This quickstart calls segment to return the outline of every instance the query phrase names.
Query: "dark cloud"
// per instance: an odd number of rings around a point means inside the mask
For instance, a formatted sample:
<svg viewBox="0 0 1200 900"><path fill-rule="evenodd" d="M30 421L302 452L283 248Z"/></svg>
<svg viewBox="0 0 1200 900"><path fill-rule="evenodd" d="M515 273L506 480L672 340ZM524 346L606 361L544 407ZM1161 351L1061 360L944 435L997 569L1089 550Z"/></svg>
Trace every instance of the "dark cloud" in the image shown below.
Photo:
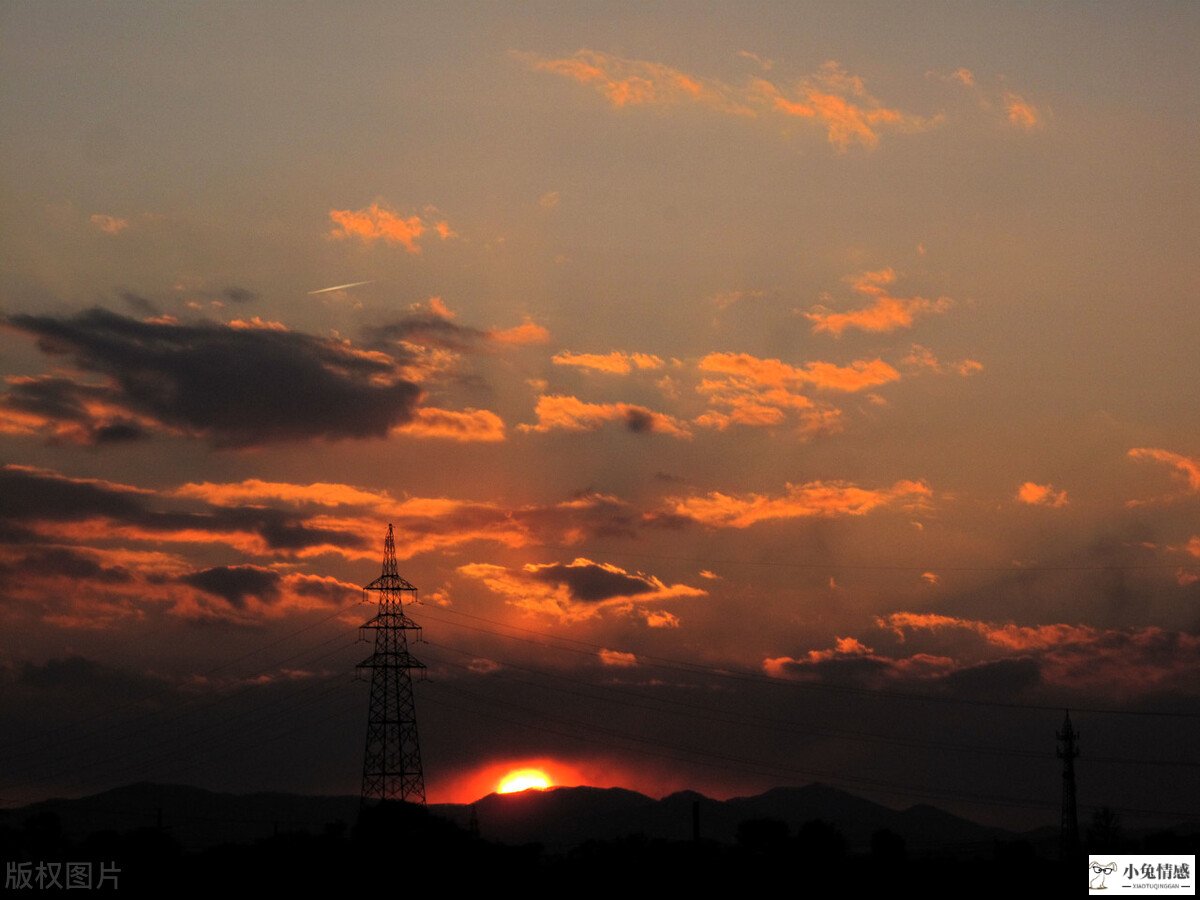
<svg viewBox="0 0 1200 900"><path fill-rule="evenodd" d="M149 433L136 424L128 421L100 425L92 429L93 443L97 444L122 443L146 439L150 437Z"/></svg>
<svg viewBox="0 0 1200 900"><path fill-rule="evenodd" d="M85 384L67 378L55 376L42 376L18 379L10 383L10 387L3 399L6 407L59 421L74 422L91 422L92 416L85 406L87 401L111 401L114 397L114 392L106 386Z"/></svg>
<svg viewBox="0 0 1200 900"><path fill-rule="evenodd" d="M155 509L152 505L153 495L102 482L66 478L50 471L9 466L0 468L0 534L6 526L23 535L23 523L40 521L71 522L101 517L168 537L171 532L192 531L216 533L243 532L256 535L272 550L291 552L314 546L329 545L346 548L358 548L365 542L361 535L331 528L319 528L308 525L300 514L268 507L211 507L199 512Z"/></svg>
<svg viewBox="0 0 1200 900"><path fill-rule="evenodd" d="M375 347L389 347L399 340L458 351L465 351L477 348L487 340L489 334L483 330L459 324L435 313L422 312L411 314L393 322L371 327L364 332L365 339Z"/></svg>
<svg viewBox="0 0 1200 900"><path fill-rule="evenodd" d="M259 296L256 292L237 286L231 286L224 289L222 293L222 297L232 302L239 303L247 303L256 300Z"/></svg>
<svg viewBox="0 0 1200 900"><path fill-rule="evenodd" d="M653 430L654 420L646 411L632 407L625 412L625 420L626 428L631 432L637 434L649 433Z"/></svg>
<svg viewBox="0 0 1200 900"><path fill-rule="evenodd" d="M1041 667L1038 661L1029 657L1012 657L965 667L948 673L941 679L941 683L953 693L980 699L1014 699L1040 686L1043 681Z"/></svg>
<svg viewBox="0 0 1200 900"><path fill-rule="evenodd" d="M39 520L68 521L102 516L135 522L146 515L143 495L101 482L69 479L48 471L21 467L0 466L0 519L17 522Z"/></svg>
<svg viewBox="0 0 1200 900"><path fill-rule="evenodd" d="M136 313L146 316L153 316L158 314L160 310L157 305L147 298L130 291L121 291L119 295L122 300Z"/></svg>
<svg viewBox="0 0 1200 900"><path fill-rule="evenodd" d="M55 576L109 584L128 583L133 577L125 568L104 566L87 556L64 547L44 547L26 554L12 564L0 564L0 583L4 583L8 578L35 572L43 576Z"/></svg>
<svg viewBox="0 0 1200 900"><path fill-rule="evenodd" d="M619 596L633 596L655 592L660 588L646 579L621 572L614 572L599 565L589 563L584 565L574 565L552 564L538 567L532 576L535 580L555 586L564 584L574 599L589 602L596 602Z"/></svg>
<svg viewBox="0 0 1200 900"><path fill-rule="evenodd" d="M79 656L51 659L41 664L25 662L12 673L17 683L28 688L72 694L78 693L101 694L109 698L118 698L144 694L148 687L164 687L162 681Z"/></svg>
<svg viewBox="0 0 1200 900"><path fill-rule="evenodd" d="M312 598L331 606L337 606L362 600L362 593L361 589L328 579L315 576L306 576L302 575L294 578L290 583L290 588L297 596Z"/></svg>
<svg viewBox="0 0 1200 900"><path fill-rule="evenodd" d="M11 380L9 390L0 400L0 408L33 415L42 421L43 427L50 432L49 443L56 443L65 441L92 445L123 442L145 438L149 436L137 422L119 414L100 414L94 411L97 403L108 409L120 403L119 393L110 386L81 383L55 375Z"/></svg>
<svg viewBox="0 0 1200 900"><path fill-rule="evenodd" d="M181 578L182 582L210 594L224 599L237 608L243 607L247 597L255 597L265 602L275 601L279 594L281 576L276 572L259 566L219 566L195 572Z"/></svg>
<svg viewBox="0 0 1200 900"><path fill-rule="evenodd" d="M776 674L801 680L837 685L862 687L880 685L894 669L892 661L874 655L846 655L812 659L777 660L772 669Z"/></svg>
<svg viewBox="0 0 1200 900"><path fill-rule="evenodd" d="M112 379L111 399L134 414L156 420L166 429L207 436L218 446L243 447L298 440L382 437L394 426L410 421L421 393L417 385L396 376L393 358L358 352L341 342L292 331L236 328L213 322L182 324L137 321L99 308L68 318L27 315L9 316L6 325L36 337L40 348L48 354L70 357L76 366ZM98 433L96 438L130 436L134 425L125 422L104 422L109 431ZM68 392L59 384L43 402L56 398L70 406ZM77 390L100 390L80 385ZM79 412L69 409L75 422Z"/></svg>
<svg viewBox="0 0 1200 900"><path fill-rule="evenodd" d="M512 508L493 504L464 502L442 515L401 514L390 517L397 530L397 550L405 556L436 547L444 547L470 540L497 540L507 544L516 533L530 543L561 544L565 533L585 534L591 537L632 537L636 535L636 517L627 506L617 499L604 495L587 495L566 503Z"/></svg>

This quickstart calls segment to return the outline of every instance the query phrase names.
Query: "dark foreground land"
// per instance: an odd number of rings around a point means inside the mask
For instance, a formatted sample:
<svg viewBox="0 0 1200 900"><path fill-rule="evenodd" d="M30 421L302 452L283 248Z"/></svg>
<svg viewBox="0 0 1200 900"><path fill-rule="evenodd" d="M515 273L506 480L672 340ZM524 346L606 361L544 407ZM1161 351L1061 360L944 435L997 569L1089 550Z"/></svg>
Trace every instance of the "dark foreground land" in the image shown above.
<svg viewBox="0 0 1200 900"><path fill-rule="evenodd" d="M989 838L930 846L881 826L862 839L861 829L815 818L796 823L769 816L741 819L729 840L695 837L676 839L639 832L586 839L570 845L548 841L513 843L481 837L480 816L470 813L466 826L449 820L447 810L459 818L472 808L427 808L395 803L358 810L345 798L291 798L328 803L309 812L347 811L350 815L299 831L275 827L269 836L239 842L196 839L196 833L173 834L160 813L156 824L82 832L79 826L95 822L95 809L78 800L39 804L0 819L0 864L5 868L5 896L58 894L69 862L87 863L93 891L121 896L213 896L231 890L301 891L305 896L363 888L387 891L465 889L505 885L533 895L656 888L711 897L717 892L785 887L797 895L823 896L849 890L879 897L903 887L938 896L1011 896L1015 893L1056 889L1082 895L1086 857L1083 851L1063 864L1045 832L1023 837L997 831ZM516 820L546 819L545 809L568 806L573 817L589 819L593 831L612 833L628 824L596 806L629 804L631 798L587 791L559 796L486 799ZM1119 853L1196 853L1200 829L1186 827L1128 836L1115 825L1108 832L1087 834L1095 849Z"/></svg>

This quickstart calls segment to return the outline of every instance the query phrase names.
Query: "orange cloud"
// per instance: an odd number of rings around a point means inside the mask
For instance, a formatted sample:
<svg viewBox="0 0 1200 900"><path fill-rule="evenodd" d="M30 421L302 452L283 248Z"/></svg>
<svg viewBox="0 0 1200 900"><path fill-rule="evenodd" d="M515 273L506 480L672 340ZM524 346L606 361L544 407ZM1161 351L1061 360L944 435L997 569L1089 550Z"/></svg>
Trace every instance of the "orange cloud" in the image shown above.
<svg viewBox="0 0 1200 900"><path fill-rule="evenodd" d="M188 483L173 491L175 496L198 499L219 506L236 506L269 500L277 500L294 504L310 504L333 507L342 505L376 507L395 502L384 492L365 491L346 484L334 483L311 483L306 485L248 479L238 483Z"/></svg>
<svg viewBox="0 0 1200 900"><path fill-rule="evenodd" d="M876 625L893 631L903 640L907 630L926 630L959 629L974 631L990 643L1011 650L1047 649L1061 644L1094 642L1099 634L1098 630L1089 626L1074 626L1062 624L1031 626L1019 626L1013 623L999 624L935 614L899 612L876 618Z"/></svg>
<svg viewBox="0 0 1200 900"><path fill-rule="evenodd" d="M1183 476L1189 492L1200 492L1200 460L1195 459L1163 449L1149 448L1132 448L1128 453L1129 458L1137 460L1148 460L1164 463L1174 468L1179 475Z"/></svg>
<svg viewBox="0 0 1200 900"><path fill-rule="evenodd" d="M449 321L457 318L457 313L450 309L445 303L440 296L431 296L428 301L428 306L429 310L434 316Z"/></svg>
<svg viewBox="0 0 1200 900"><path fill-rule="evenodd" d="M818 388L848 392L856 392L900 379L900 373L881 359L853 361L848 367L819 361L807 363L803 368L794 367L777 359L763 359L744 353L711 353L701 359L698 365L701 371L712 372L734 377L758 386L779 387L810 385Z"/></svg>
<svg viewBox="0 0 1200 900"><path fill-rule="evenodd" d="M843 482L811 482L799 485L787 484L785 494L779 498L757 494L733 496L714 491L702 496L668 498L666 502L668 513L711 527L745 528L767 520L814 517L859 516L880 508L896 505L904 508L921 507L933 494L925 482L904 480L884 489L867 489Z"/></svg>
<svg viewBox="0 0 1200 900"><path fill-rule="evenodd" d="M944 676L959 668L959 663L947 657L920 653L908 657L894 658L877 654L875 650L853 637L837 637L833 648L807 651L802 657L784 656L763 659L763 669L770 677L810 681L817 681L829 677L876 684L903 678L931 679Z"/></svg>
<svg viewBox="0 0 1200 900"><path fill-rule="evenodd" d="M926 73L928 77L935 78L944 82L955 82L975 98L980 109L994 116L1000 109L1009 125L1027 131L1033 131L1042 125L1042 116L1037 107L1027 101L1020 95L1010 90L998 90L979 85L975 76L969 69L960 68L948 74L932 70Z"/></svg>
<svg viewBox="0 0 1200 900"><path fill-rule="evenodd" d="M979 635L988 646L1008 654L1018 654L1035 660L1042 677L1048 682L1076 687L1106 687L1121 693L1159 689L1179 680L1195 679L1196 663L1200 656L1200 636L1183 632L1171 632L1152 626L1117 629L1101 629L1085 625L1051 624L1030 626L965 619L941 615L900 612L875 619L879 626L893 631L903 640L907 632L913 630L963 630Z"/></svg>
<svg viewBox="0 0 1200 900"><path fill-rule="evenodd" d="M634 667L638 665L638 660L635 654L630 652L625 652L607 649L602 649L597 653L602 665L621 668Z"/></svg>
<svg viewBox="0 0 1200 900"><path fill-rule="evenodd" d="M570 546L601 534L634 536L639 523L633 511L618 498L595 493L579 495L560 503L511 506L438 497L391 498L387 493L334 483L294 484L253 480L226 484L190 483L158 492L91 479L71 479L46 470L0 466L0 498L41 496L39 502L10 504L0 518L29 538L6 555L21 566L6 565L5 548L0 547L0 595L26 597L42 606L40 598L67 597L87 582L87 601L102 592L116 604L105 615L131 615L147 602L176 603L181 590L174 582L190 567L183 556L160 548L192 544L184 555L205 547L227 547L264 568L330 554L350 560L378 561L379 546L363 536L381 534L388 523L394 523L397 554L401 559L481 543L512 549L536 545ZM225 576L266 579L262 572ZM63 582L48 584L43 573L52 573ZM319 586L309 585L298 593L309 597ZM120 551L94 546L122 542ZM211 605L192 603L196 616ZM668 616L647 624L670 626Z"/></svg>
<svg viewBox="0 0 1200 900"><path fill-rule="evenodd" d="M891 126L903 131L918 131L927 129L940 121L939 116L931 119L904 113L897 109L885 107L867 92L862 78L848 74L836 61L829 61L816 74L802 80L797 88L797 100L786 97L776 85L762 79L754 81L754 89L770 104L772 109L785 115L819 120L826 128L829 142L843 152L856 143L867 148L878 146L880 126Z"/></svg>
<svg viewBox="0 0 1200 900"><path fill-rule="evenodd" d="M116 235L128 228L130 223L127 219L116 217L110 215L97 213L90 216L90 222L101 231L110 235Z"/></svg>
<svg viewBox="0 0 1200 900"><path fill-rule="evenodd" d="M260 330L286 332L290 330L284 323L274 320L265 320L257 315L248 320L238 319L230 320L227 324L231 329L252 330ZM172 322L166 322L163 324L175 324Z"/></svg>
<svg viewBox="0 0 1200 900"><path fill-rule="evenodd" d="M698 369L723 377L702 379L697 389L714 408L695 419L697 425L723 430L733 424L752 426L772 426L782 423L789 411L799 419L801 435L837 432L841 427L841 411L825 403L819 403L799 391L805 387L846 392L856 392L900 379L900 373L880 359L855 361L846 367L819 361L796 367L775 359L764 359L743 353L710 353L699 361Z"/></svg>
<svg viewBox="0 0 1200 900"><path fill-rule="evenodd" d="M391 433L423 438L439 438L462 442L501 442L505 440L505 425L498 415L488 410L472 409L453 411L430 407L415 409L413 420L394 428Z"/></svg>
<svg viewBox="0 0 1200 900"><path fill-rule="evenodd" d="M642 370L663 368L664 363L660 357L642 353L627 353L619 351L613 351L607 354L578 354L567 350L552 356L552 362L557 365L572 366L601 372L617 374L629 374L634 368Z"/></svg>
<svg viewBox="0 0 1200 900"><path fill-rule="evenodd" d="M773 677L783 677L788 673L788 669L799 663L818 663L844 656L870 656L875 651L852 637L835 637L835 647L829 649L808 651L804 657L798 658L787 656L763 659L763 667L767 674Z"/></svg>
<svg viewBox="0 0 1200 900"><path fill-rule="evenodd" d="M649 628L677 628L680 624L680 619L674 614L664 610L642 610L642 617Z"/></svg>
<svg viewBox="0 0 1200 900"><path fill-rule="evenodd" d="M573 396L559 395L543 395L538 398L535 410L538 420L537 424L522 424L517 427L522 431L544 433L555 429L580 432L597 430L610 421L623 423L626 429L635 433L662 433L678 438L690 438L691 434L686 425L673 417L639 406L621 402L613 403L588 403Z"/></svg>
<svg viewBox="0 0 1200 900"><path fill-rule="evenodd" d="M1040 505L1055 508L1062 508L1068 504L1068 496L1066 490L1055 490L1051 484L1042 485L1029 481L1021 484L1016 495L1017 501L1029 505Z"/></svg>
<svg viewBox="0 0 1200 900"><path fill-rule="evenodd" d="M751 116L754 112L736 97L736 92L717 80L699 78L659 63L627 59L602 52L582 49L569 58L547 59L531 54L514 53L535 70L553 73L596 88L615 108L640 105L667 105L685 103L695 103L724 113Z"/></svg>
<svg viewBox="0 0 1200 900"><path fill-rule="evenodd" d="M371 244L378 240L401 244L408 253L417 254L421 252L418 241L430 227L444 240L457 235L444 220L428 224L418 215L403 217L393 210L376 203L372 204L356 211L332 209L328 214L337 227L329 232L330 237L337 239L359 238L364 244Z"/></svg>
<svg viewBox="0 0 1200 900"><path fill-rule="evenodd" d="M526 564L518 570L481 562L458 567L460 574L480 581L492 591L505 597L509 604L527 611L553 616L564 622L580 621L596 617L602 609L625 616L645 614L639 605L669 600L707 596L706 591L683 584L668 585L655 576L580 557L569 563ZM670 620L660 620L659 624L651 624L647 616L641 615L651 627L660 627Z"/></svg>
<svg viewBox="0 0 1200 900"><path fill-rule="evenodd" d="M523 324L505 329L493 329L487 333L488 339L495 343L512 346L547 343L551 337L548 329L528 319Z"/></svg>
<svg viewBox="0 0 1200 900"><path fill-rule="evenodd" d="M1011 92L1005 92L1003 100L1009 123L1016 127L1028 130L1036 128L1040 122L1040 116L1038 110L1032 105L1027 102L1018 94Z"/></svg>
<svg viewBox="0 0 1200 900"><path fill-rule="evenodd" d="M954 363L942 364L928 348L918 344L913 344L909 354L901 360L903 364L917 370L921 370L939 374L950 372L966 377L976 374L984 369L983 364L974 359L964 359Z"/></svg>
<svg viewBox="0 0 1200 900"><path fill-rule="evenodd" d="M896 272L890 268L864 272L848 279L854 292L874 299L869 306L843 313L836 313L823 306L817 305L803 315L815 324L811 330L815 333L826 332L839 337L846 329L851 328L869 332L884 332L911 327L917 315L944 313L954 303L949 297L943 297L933 300L917 296L906 298L891 296L889 286L896 281Z"/></svg>
<svg viewBox="0 0 1200 900"><path fill-rule="evenodd" d="M663 64L626 58L591 50L580 50L570 58L548 59L531 54L515 54L536 70L550 72L595 88L616 108L643 105L696 105L725 114L753 118L764 112L788 117L811 119L824 127L828 141L842 153L855 144L869 149L877 146L881 128L912 132L926 129L940 123L940 117L925 118L887 107L866 91L863 79L849 74L835 61L826 62L817 73L800 79L791 93L762 77L753 78L741 86L728 85L716 79L693 76Z"/></svg>
<svg viewBox="0 0 1200 900"><path fill-rule="evenodd" d="M88 434L75 423L61 423L45 416L22 410L11 408L4 404L0 404L0 434L28 436L43 433L51 434L51 440L70 440L74 443L88 443ZM79 431L78 440L71 440L70 436L75 430ZM7 379L11 384L13 379Z"/></svg>

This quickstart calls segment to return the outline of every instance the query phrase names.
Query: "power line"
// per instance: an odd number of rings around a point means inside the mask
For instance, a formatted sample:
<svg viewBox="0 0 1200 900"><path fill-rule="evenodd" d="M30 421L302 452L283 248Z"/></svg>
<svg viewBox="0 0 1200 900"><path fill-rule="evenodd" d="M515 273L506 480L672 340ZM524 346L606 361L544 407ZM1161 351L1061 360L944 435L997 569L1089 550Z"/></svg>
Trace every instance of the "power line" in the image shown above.
<svg viewBox="0 0 1200 900"><path fill-rule="evenodd" d="M926 799L954 800L970 804L994 807L1003 806L1044 809L1052 809L1056 805L1042 801L898 784L887 780L848 776L838 772L761 763L755 760L670 743L602 727L595 724L547 714L515 702L489 697L441 682L431 682L438 690L444 688L467 697L483 701L482 708L463 711L568 739L594 744L590 738L552 727L513 720L494 712L493 705L497 703L517 709L537 718L634 744L620 748L626 751L670 759L713 768L775 778L798 776L852 784L887 794ZM1121 808L1118 812L1135 816L1187 817L1190 812Z"/></svg>
<svg viewBox="0 0 1200 900"><path fill-rule="evenodd" d="M801 569L825 571L831 570L973 572L1000 572L1018 574L1026 572L1110 572L1152 570L1174 571L1180 567L1178 563L1158 563L1111 565L1012 565L945 565L930 563L921 565L897 563L893 564L842 563L832 562L805 562L781 560L722 559L709 557L701 558L664 554L657 554L600 547L596 550L609 557L625 557L689 563L708 569L714 566L740 566ZM553 549L574 550L569 545L545 545Z"/></svg>
<svg viewBox="0 0 1200 900"><path fill-rule="evenodd" d="M1013 701L997 701L974 698L924 694L875 688L796 681L774 678L750 670L715 667L689 661L638 653L638 661L649 661L652 666L674 670L708 674L721 678L767 684L775 687L817 692L839 693L925 703L935 703L981 707L1060 712L1068 706L1073 710L1092 714L1191 719L1200 720L1200 712L1165 711L1089 707L1073 703L1043 704ZM509 629L577 645L585 650L539 641L422 613L424 619L560 651L592 656L603 650L602 646L505 623L441 606L439 611Z"/></svg>
<svg viewBox="0 0 1200 900"><path fill-rule="evenodd" d="M502 670L496 674L514 683L654 712L666 712L699 720L738 726L750 725L755 727L814 737L824 737L855 742L873 743L988 755L1048 760L1056 758L1053 753L998 747L988 747L942 741L934 741L906 738L840 729L820 728L777 717L723 711L721 716L713 716L711 707L670 697L654 696L608 684L598 685L585 680L492 657L506 669L512 669L551 679L592 688L621 696L615 697L558 687L554 685L513 678ZM1188 760L1151 760L1089 756L1088 763L1200 768L1200 762ZM470 657L475 654L439 643L426 641L427 646ZM443 660L443 664L471 673L470 667ZM632 697L649 703L628 701L622 697Z"/></svg>
<svg viewBox="0 0 1200 900"><path fill-rule="evenodd" d="M79 738L77 729L81 726L98 719L110 719L114 714L134 706L153 696L162 685L156 685L153 689L92 714L71 724L52 727L36 734L22 736L0 745L0 754L20 744L41 740L45 741L58 734L68 731L73 732L73 737ZM263 644L248 652L224 661L199 674L198 678L205 679L230 666L258 654L263 650L276 645L325 623L343 614L346 610L338 609L329 615L289 632ZM101 725L101 730L112 726L110 721ZM143 715L151 715L152 711ZM253 675L265 674L259 672Z"/></svg>

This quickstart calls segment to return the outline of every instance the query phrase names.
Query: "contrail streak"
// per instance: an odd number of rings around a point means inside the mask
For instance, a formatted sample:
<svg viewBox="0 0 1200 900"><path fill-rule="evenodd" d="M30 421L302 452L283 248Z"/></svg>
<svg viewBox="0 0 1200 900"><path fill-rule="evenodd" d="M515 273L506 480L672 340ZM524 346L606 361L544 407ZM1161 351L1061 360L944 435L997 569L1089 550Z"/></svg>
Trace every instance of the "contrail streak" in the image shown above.
<svg viewBox="0 0 1200 900"><path fill-rule="evenodd" d="M347 289L363 285L374 283L374 280L369 280L339 285L316 290L308 292L308 295L313 295Z"/></svg>

